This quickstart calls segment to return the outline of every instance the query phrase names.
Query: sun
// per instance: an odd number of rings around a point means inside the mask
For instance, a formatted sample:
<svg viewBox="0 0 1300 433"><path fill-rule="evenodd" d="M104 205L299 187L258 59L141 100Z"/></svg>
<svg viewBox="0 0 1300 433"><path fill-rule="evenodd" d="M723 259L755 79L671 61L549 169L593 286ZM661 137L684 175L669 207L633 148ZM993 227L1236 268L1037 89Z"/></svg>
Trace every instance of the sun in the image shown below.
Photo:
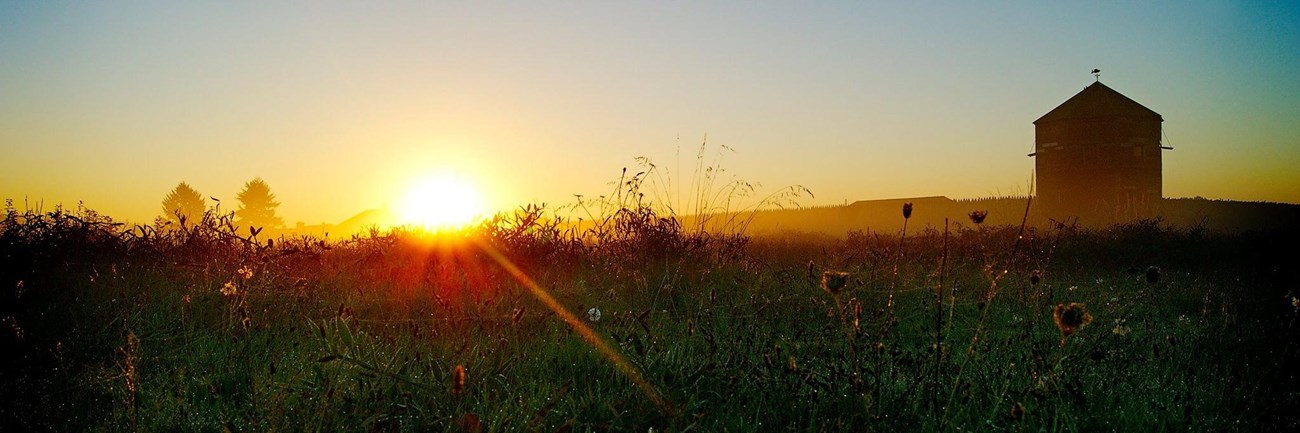
<svg viewBox="0 0 1300 433"><path fill-rule="evenodd" d="M463 178L447 174L439 174L426 177L415 182L404 197L399 216L401 223L431 229L457 229L466 227L481 218L486 210L483 197L473 185Z"/></svg>

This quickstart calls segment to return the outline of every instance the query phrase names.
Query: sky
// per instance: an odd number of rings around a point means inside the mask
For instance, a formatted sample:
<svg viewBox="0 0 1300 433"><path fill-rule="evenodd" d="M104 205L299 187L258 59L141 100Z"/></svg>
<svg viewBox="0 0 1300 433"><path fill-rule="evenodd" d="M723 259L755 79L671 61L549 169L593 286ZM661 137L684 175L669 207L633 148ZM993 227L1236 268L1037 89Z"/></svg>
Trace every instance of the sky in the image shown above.
<svg viewBox="0 0 1300 433"><path fill-rule="evenodd" d="M12 198L18 208L79 202L119 220L148 221L160 213L162 198L182 180L229 208L245 182L259 176L272 187L285 222L336 223L366 209L394 206L418 179L432 174L457 176L477 186L492 210L542 202L555 206L610 192L623 167L637 171L635 157L648 157L675 182L688 184L694 176L695 154L707 140L707 162L726 170L723 177L757 183L759 196L796 184L813 191L801 205L828 205L867 199L939 195L964 198L1027 193L1033 169L1033 121L1093 82L1092 68L1100 68L1102 82L1159 113L1165 118L1164 196L1300 202L1300 6L1293 2L696 2L692 1L608 2L91 2L0 2L0 198Z"/></svg>

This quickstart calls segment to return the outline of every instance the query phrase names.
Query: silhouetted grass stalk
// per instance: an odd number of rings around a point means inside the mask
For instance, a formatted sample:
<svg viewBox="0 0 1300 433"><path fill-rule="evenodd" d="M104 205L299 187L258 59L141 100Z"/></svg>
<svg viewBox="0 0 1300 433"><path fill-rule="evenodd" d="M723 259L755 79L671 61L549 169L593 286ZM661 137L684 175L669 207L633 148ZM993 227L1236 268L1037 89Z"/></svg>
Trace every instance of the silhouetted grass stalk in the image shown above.
<svg viewBox="0 0 1300 433"><path fill-rule="evenodd" d="M1004 276L1008 274L1015 265L1024 238L1024 234L1028 223L1028 217L1032 202L1032 195L1026 199L1025 208L1015 241L1006 265L1001 272L997 273L990 278L990 287L987 293L981 298L982 306L981 311L972 336L971 342L966 351L966 355L958 366L954 379L952 389L944 406L951 407L957 391L961 386L966 369L974 355L981 336L984 331L989 314L993 307L991 302L996 298L998 281ZM945 428L948 418L948 413L944 411L944 416L940 419L939 426L940 432Z"/></svg>
<svg viewBox="0 0 1300 433"><path fill-rule="evenodd" d="M904 254L904 243L906 238L908 222L912 212L912 203L908 202L903 205L902 213L904 218L904 223L901 230L897 250L894 259L891 281L887 301L887 313L888 315L884 329L881 336L882 341L887 337L896 319L896 315L894 301L899 271L899 264Z"/></svg>
<svg viewBox="0 0 1300 433"><path fill-rule="evenodd" d="M942 251L940 260L939 283L935 290L934 301L935 336L934 359L934 368L931 389L931 402L934 408L934 416L936 420L940 418L943 406L939 402L938 394L939 384L942 378L943 331L943 309L942 296L946 280L948 251L949 229L949 221L945 217Z"/></svg>

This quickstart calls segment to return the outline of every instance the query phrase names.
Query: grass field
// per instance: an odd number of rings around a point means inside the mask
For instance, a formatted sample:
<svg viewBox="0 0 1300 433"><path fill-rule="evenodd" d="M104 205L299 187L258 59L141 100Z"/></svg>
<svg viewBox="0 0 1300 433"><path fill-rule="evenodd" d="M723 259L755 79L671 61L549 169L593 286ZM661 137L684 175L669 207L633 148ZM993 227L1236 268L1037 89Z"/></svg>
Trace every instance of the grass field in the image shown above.
<svg viewBox="0 0 1300 433"><path fill-rule="evenodd" d="M533 206L462 233L377 232L347 239L255 238L215 213L181 226L122 226L90 211L21 212L10 208L0 226L3 371L0 381L0 421L18 430L271 431L1250 431L1300 428L1300 383L1297 379L1297 231L1223 235L1144 222L1107 229L988 227L967 222L900 233L855 232L841 239L795 234L759 238L692 231L645 208L623 209L583 233L563 228Z"/></svg>

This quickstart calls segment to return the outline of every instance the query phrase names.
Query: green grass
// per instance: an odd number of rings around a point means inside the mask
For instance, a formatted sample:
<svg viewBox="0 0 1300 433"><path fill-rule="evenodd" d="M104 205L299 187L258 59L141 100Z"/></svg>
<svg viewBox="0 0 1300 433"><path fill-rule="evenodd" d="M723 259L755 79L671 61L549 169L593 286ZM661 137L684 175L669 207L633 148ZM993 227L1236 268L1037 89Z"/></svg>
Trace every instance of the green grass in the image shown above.
<svg viewBox="0 0 1300 433"><path fill-rule="evenodd" d="M4 327L3 420L26 430L263 431L623 430L694 431L1096 431L1283 430L1297 427L1296 310L1288 297L1295 294L1295 232L1227 236L1167 228L1151 222L1097 231L1030 229L1019 242L1020 227L916 230L900 244L898 234L856 233L845 239L710 237L632 211L595 245L542 219L498 220L472 234L434 237L398 231L329 244L309 239L277 239L274 246L242 238L217 215L182 230L160 227L147 237L92 213L21 214L11 210L2 227ZM585 323L629 361L668 403L659 405L480 249L473 239L498 249L581 319L594 306L603 318ZM1094 321L1064 341L1052 318L1053 305L1085 302ZM850 282L837 303L808 272L810 260L816 269L850 272ZM453 372L459 364L467 373L463 390L453 393ZM1158 283L1145 280L1148 265L1162 268ZM220 293L227 281L239 288L233 297Z"/></svg>

